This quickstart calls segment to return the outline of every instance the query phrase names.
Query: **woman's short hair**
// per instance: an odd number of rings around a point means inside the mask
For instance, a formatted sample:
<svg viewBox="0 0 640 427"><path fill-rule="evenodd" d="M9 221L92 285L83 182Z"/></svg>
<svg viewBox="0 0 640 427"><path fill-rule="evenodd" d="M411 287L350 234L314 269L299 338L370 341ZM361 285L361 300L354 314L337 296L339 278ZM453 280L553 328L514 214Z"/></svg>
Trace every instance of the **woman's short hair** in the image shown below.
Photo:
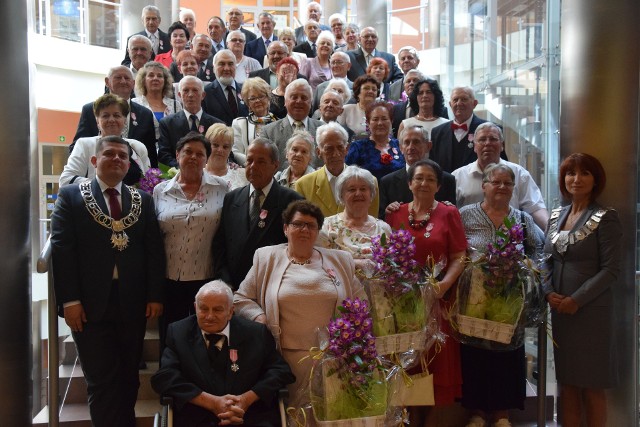
<svg viewBox="0 0 640 427"><path fill-rule="evenodd" d="M230 40L235 37L240 37L245 43L246 41L246 37L244 33L242 31L238 30L233 30L228 33L226 38L225 41L227 43L227 47Z"/></svg>
<svg viewBox="0 0 640 427"><path fill-rule="evenodd" d="M211 155L212 150L210 142L200 133L195 131L191 131L176 142L176 152L180 152L188 142L201 142L205 149L207 160Z"/></svg>
<svg viewBox="0 0 640 427"><path fill-rule="evenodd" d="M102 110L114 104L119 106L123 116L127 116L130 110L128 102L118 96L114 94L109 93L101 96L94 101L93 106L93 110L94 114L97 118Z"/></svg>
<svg viewBox="0 0 640 427"><path fill-rule="evenodd" d="M210 143L219 139L223 140L232 144L234 140L234 135L233 128L223 123L215 123L208 128L205 134L205 137Z"/></svg>
<svg viewBox="0 0 640 427"><path fill-rule="evenodd" d="M298 141L303 141L308 145L309 151L312 159L314 158L315 144L313 135L306 131L295 131L292 135L286 142L285 153L289 152L293 144Z"/></svg>
<svg viewBox="0 0 640 427"><path fill-rule="evenodd" d="M294 39L295 41L295 31L290 27L285 27L281 29L280 29L278 34L279 38L281 38L285 36L288 36Z"/></svg>
<svg viewBox="0 0 640 427"><path fill-rule="evenodd" d="M278 72L283 65L288 64L294 66L296 69L296 74L299 73L300 66L299 65L296 60L290 57L285 57L287 58L284 58L277 64L276 69L276 73Z"/></svg>
<svg viewBox="0 0 640 427"><path fill-rule="evenodd" d="M383 65L385 69L385 73L382 81L386 80L389 75L390 70L388 64L384 59L375 57L373 58L372 58L367 68L366 73L370 75L372 68L379 65Z"/></svg>
<svg viewBox="0 0 640 427"><path fill-rule="evenodd" d="M168 69L161 63L153 61L148 62L138 71L135 82L135 94L147 96L147 89L145 83L146 76L151 69L156 69L161 71L164 78L164 82L162 92L163 97L173 97L173 79Z"/></svg>
<svg viewBox="0 0 640 427"><path fill-rule="evenodd" d="M343 26L346 24L346 19L344 15L339 13L335 13L331 15L327 21L329 23L330 27L331 25L334 20L338 20Z"/></svg>
<svg viewBox="0 0 640 427"><path fill-rule="evenodd" d="M408 94L410 106L413 111L418 112L419 110L418 99L417 101L419 90L422 85L427 84L434 95L433 114L434 117L445 117L444 115L446 110L443 92L442 91L437 81L430 78L424 78L415 83L412 93Z"/></svg>
<svg viewBox="0 0 640 427"><path fill-rule="evenodd" d="M242 85L241 95L245 103L248 105L249 91L256 91L265 95L270 101L272 93L270 85L263 79L258 77L253 77L245 80L245 81Z"/></svg>
<svg viewBox="0 0 640 427"><path fill-rule="evenodd" d="M482 183L490 182L493 176L498 173L503 172L509 175L512 181L515 182L515 175L513 171L510 167L505 164L499 163L489 163L485 168L483 172Z"/></svg>
<svg viewBox="0 0 640 427"><path fill-rule="evenodd" d="M322 30L324 31L321 31L317 38L316 43L317 44L323 39L327 40L331 42L332 50L335 43L335 37L332 32L331 32L327 30Z"/></svg>
<svg viewBox="0 0 640 427"><path fill-rule="evenodd" d="M282 214L282 219L284 224L289 224L297 212L298 213L311 216L315 218L319 229L323 226L324 216L320 208L314 204L306 200L298 200L290 203L287 207Z"/></svg>
<svg viewBox="0 0 640 427"><path fill-rule="evenodd" d="M343 31L346 31L346 29L352 29L358 36L360 32L360 30L359 26L355 23L349 23L347 25Z"/></svg>
<svg viewBox="0 0 640 427"><path fill-rule="evenodd" d="M606 184L606 173L600 161L595 157L586 153L573 153L566 157L562 162L560 166L559 183L560 190L562 194L567 200L571 200L572 196L567 189L565 183L565 177L570 172L575 172L578 170L590 172L594 179L594 186L592 190L590 200L593 201L603 192Z"/></svg>
<svg viewBox="0 0 640 427"><path fill-rule="evenodd" d="M373 76L366 74L358 77L353 83L353 95L356 101L359 101L359 97L362 85L366 83L372 83L376 85L378 92L380 89L381 83L376 80Z"/></svg>
<svg viewBox="0 0 640 427"><path fill-rule="evenodd" d="M190 36L189 32L186 26L186 25L179 21L177 21L172 23L170 27L168 29L167 33L170 39L171 39L171 34L176 30L182 30L184 31L186 36L186 40L189 40Z"/></svg>
<svg viewBox="0 0 640 427"><path fill-rule="evenodd" d="M348 181L352 179L360 179L364 181L368 184L371 194L372 201L376 195L376 178L366 169L353 165L345 167L338 177L336 183L336 196L338 204L344 205L344 200L342 196L343 188Z"/></svg>
<svg viewBox="0 0 640 427"><path fill-rule="evenodd" d="M341 86L343 90L341 96L343 99L343 105L346 105L351 98L352 94L351 90L345 80L337 78L332 78L326 86L325 91L326 91L335 86Z"/></svg>
<svg viewBox="0 0 640 427"><path fill-rule="evenodd" d="M442 181L443 173L442 169L439 164L432 160L428 159L423 159L425 160L420 160L415 163L409 167L407 174L408 174L408 182L410 183L413 179L415 174L418 167L423 166L431 168L434 172L436 176L438 186L441 185Z"/></svg>
<svg viewBox="0 0 640 427"><path fill-rule="evenodd" d="M382 108L386 110L389 116L390 121L393 117L393 106L391 103L384 101L376 101L367 107L367 108L365 112L366 121L369 122L371 115L374 110L378 108Z"/></svg>
<svg viewBox="0 0 640 427"><path fill-rule="evenodd" d="M180 52L179 52L177 56L175 61L176 65L180 64L181 63L186 59L190 57L191 58L192 58L197 62L198 62L197 58L193 50L184 50Z"/></svg>

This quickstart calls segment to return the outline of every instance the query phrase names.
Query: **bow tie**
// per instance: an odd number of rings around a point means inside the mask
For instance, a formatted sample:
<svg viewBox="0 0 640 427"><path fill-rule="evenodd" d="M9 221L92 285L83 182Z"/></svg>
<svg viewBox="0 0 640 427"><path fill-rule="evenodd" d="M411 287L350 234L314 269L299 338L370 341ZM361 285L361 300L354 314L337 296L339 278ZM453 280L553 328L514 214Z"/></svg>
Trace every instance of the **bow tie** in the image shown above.
<svg viewBox="0 0 640 427"><path fill-rule="evenodd" d="M466 123L462 124L456 124L456 123L452 121L451 123L451 127L453 131L460 129L461 129L467 132L468 128Z"/></svg>

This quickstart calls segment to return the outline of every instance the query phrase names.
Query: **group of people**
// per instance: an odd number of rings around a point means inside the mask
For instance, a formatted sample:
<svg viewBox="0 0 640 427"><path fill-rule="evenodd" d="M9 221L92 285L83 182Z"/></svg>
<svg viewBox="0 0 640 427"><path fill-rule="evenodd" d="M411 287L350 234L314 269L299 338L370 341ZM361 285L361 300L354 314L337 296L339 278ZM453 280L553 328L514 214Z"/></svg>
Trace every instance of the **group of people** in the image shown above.
<svg viewBox="0 0 640 427"><path fill-rule="evenodd" d="M269 13L259 14L257 35L243 28L242 11L230 8L226 22L215 16L208 21L208 34L195 34L195 14L184 9L167 34L159 30L160 13L153 5L143 8L144 32L130 36L124 65L113 67L104 81L109 93L84 106L69 160L60 178L61 189L52 218L53 264L57 304L74 337L87 382L91 415L95 426L133 426L139 364L146 319L160 317L161 365L152 382L157 392L173 396L181 425L224 424L273 425L272 403L279 388L289 386L291 405L309 404L305 390L312 364L307 351L317 344L316 329L325 327L345 298L366 298L366 282L358 279L373 271L372 238L402 228L410 231L416 246L416 261L425 266L428 257L447 261L436 294L444 314L451 306L467 250L487 247L508 219L524 227L527 255L551 254L544 289L552 311L556 364L565 425L579 425L582 411L597 424L607 416L603 389L616 385L615 353L611 351L612 291L619 269L616 243L622 230L615 211L596 204L606 181L601 164L589 154L571 154L560 167L560 190L570 204L549 214L537 185L526 169L506 159L503 128L473 114L477 103L472 88L455 87L450 96L451 121L439 83L418 71L419 53L412 47L401 48L396 57L378 50L374 28L359 29L336 13L329 18L330 28L320 24L323 9L316 2L307 4L308 22L297 30L282 29L280 41L274 34L275 21ZM525 349L498 352L455 343L448 318L439 319L446 341L428 356L436 406L459 402L472 413L467 427L508 426L508 409L523 408L525 396ZM177 175L156 185L151 195L135 187L142 175L160 163L178 168ZM424 406L410 409L411 422L421 426L427 415ZM582 339L584 327L590 329L590 341Z"/></svg>

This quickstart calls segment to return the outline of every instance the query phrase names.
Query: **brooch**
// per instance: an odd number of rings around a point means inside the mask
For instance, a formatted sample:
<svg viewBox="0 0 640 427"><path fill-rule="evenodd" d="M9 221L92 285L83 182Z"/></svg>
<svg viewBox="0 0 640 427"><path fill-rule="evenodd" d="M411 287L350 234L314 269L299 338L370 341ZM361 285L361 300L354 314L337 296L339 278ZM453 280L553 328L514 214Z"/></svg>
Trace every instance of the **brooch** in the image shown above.
<svg viewBox="0 0 640 427"><path fill-rule="evenodd" d="M341 284L340 280L338 279L336 274L334 270L331 268L330 268L325 269L325 270L331 279L334 286L339 287Z"/></svg>

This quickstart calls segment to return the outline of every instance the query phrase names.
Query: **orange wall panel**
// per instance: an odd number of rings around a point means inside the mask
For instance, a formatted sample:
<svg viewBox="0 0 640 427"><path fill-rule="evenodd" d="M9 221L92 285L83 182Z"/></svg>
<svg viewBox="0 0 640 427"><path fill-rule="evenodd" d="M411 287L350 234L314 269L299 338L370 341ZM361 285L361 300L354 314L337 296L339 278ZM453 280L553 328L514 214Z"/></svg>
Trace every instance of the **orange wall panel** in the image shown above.
<svg viewBox="0 0 640 427"><path fill-rule="evenodd" d="M221 0L206 1L198 0L182 0L179 7L192 9L195 13L196 17L196 29L197 33L202 33L207 34L207 23L210 17L220 14ZM222 20L226 20L226 17L222 16Z"/></svg>
<svg viewBox="0 0 640 427"><path fill-rule="evenodd" d="M80 116L79 112L71 112L43 109L38 109L38 142L57 143L65 145L70 145L75 134ZM60 136L66 139L64 142L60 142Z"/></svg>

